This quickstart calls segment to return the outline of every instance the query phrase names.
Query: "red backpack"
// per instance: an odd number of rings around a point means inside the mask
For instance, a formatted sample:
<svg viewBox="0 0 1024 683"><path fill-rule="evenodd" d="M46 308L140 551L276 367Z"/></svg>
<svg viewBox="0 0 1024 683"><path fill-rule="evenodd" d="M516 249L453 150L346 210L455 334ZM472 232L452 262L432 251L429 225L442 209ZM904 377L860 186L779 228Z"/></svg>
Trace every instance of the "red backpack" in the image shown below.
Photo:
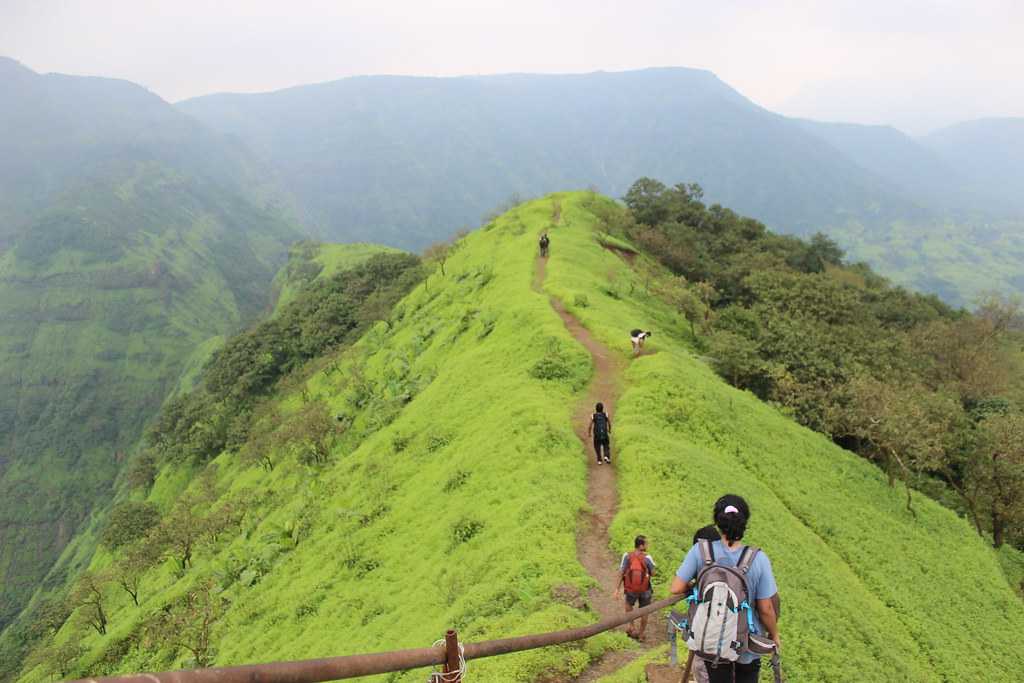
<svg viewBox="0 0 1024 683"><path fill-rule="evenodd" d="M627 564L624 575L624 591L632 593L642 593L650 590L650 576L648 570L646 559L646 553L639 551L632 551L627 558Z"/></svg>

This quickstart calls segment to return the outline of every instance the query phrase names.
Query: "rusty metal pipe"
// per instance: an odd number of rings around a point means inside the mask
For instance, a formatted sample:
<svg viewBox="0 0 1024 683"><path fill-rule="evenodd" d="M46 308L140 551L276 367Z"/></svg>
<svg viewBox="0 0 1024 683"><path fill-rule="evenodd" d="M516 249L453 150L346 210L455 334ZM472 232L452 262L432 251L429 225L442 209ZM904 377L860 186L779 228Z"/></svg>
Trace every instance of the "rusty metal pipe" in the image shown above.
<svg viewBox="0 0 1024 683"><path fill-rule="evenodd" d="M474 643L465 644L465 658L469 660L561 644L572 641L585 639L609 630L670 606L682 600L685 596L679 595L652 603L646 607L615 617L611 617L587 626L542 634L538 634Z"/></svg>
<svg viewBox="0 0 1024 683"><path fill-rule="evenodd" d="M289 662L284 662L121 676L81 679L72 683L316 683L446 664L449 658L446 648L437 647ZM680 595L655 602L644 608L606 619L584 627L553 632L466 644L464 648L466 660L476 659L560 644L588 638L672 605L684 598Z"/></svg>
<svg viewBox="0 0 1024 683"><path fill-rule="evenodd" d="M315 683L399 671L444 664L446 657L445 649L438 647L308 660L210 668L124 676L81 679L74 683Z"/></svg>

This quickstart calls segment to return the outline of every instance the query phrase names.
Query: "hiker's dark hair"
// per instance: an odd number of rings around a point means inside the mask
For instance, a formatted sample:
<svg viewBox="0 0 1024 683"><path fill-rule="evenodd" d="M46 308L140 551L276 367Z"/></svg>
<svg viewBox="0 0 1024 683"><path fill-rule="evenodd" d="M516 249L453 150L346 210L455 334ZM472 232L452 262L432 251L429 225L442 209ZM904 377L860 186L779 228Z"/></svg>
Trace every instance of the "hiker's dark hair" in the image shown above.
<svg viewBox="0 0 1024 683"><path fill-rule="evenodd" d="M714 507L714 521L716 526L726 538L730 542L742 540L750 515L749 506L743 498L734 494L727 494L718 499ZM731 507L736 510L725 511Z"/></svg>
<svg viewBox="0 0 1024 683"><path fill-rule="evenodd" d="M595 408L596 412L601 413L605 412L604 411L604 407L602 402L597 402Z"/></svg>
<svg viewBox="0 0 1024 683"><path fill-rule="evenodd" d="M695 545L701 539L712 541L716 541L720 540L721 535L715 525L708 525L696 531L693 537L693 544Z"/></svg>
<svg viewBox="0 0 1024 683"><path fill-rule="evenodd" d="M638 548L642 545L646 544L646 537L643 535L637 535L634 542L634 548Z"/></svg>

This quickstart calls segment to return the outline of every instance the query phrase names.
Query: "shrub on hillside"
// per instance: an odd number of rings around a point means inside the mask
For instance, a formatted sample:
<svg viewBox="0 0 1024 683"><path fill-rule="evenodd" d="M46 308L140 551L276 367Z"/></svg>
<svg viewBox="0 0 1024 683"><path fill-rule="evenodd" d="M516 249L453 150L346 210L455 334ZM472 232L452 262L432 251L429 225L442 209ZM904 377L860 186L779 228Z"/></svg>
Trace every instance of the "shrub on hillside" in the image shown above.
<svg viewBox="0 0 1024 683"><path fill-rule="evenodd" d="M155 504L148 502L125 501L114 506L109 515L106 526L101 534L100 541L104 546L115 550L141 539L160 522L160 512Z"/></svg>
<svg viewBox="0 0 1024 683"><path fill-rule="evenodd" d="M552 338L547 341L547 350L544 356L534 363L529 372L530 376L539 380L564 382L576 388L586 381L588 370L586 358L579 354L570 352L558 339Z"/></svg>

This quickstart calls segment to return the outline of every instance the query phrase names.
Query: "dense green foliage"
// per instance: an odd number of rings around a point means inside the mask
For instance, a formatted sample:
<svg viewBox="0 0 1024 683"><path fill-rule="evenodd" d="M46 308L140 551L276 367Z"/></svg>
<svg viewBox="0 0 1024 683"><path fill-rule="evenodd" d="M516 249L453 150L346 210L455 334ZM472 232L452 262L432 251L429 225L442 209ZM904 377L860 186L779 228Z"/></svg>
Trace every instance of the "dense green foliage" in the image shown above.
<svg viewBox="0 0 1024 683"><path fill-rule="evenodd" d="M614 421L621 506L611 533L619 550L638 532L646 533L661 567L671 568L680 558L694 529L707 523L712 503L726 488L746 495L754 511L751 536L772 558L785 602L782 631L791 680L937 681L972 678L981 642L993 652L984 664L992 680L1012 680L1024 664L1011 639L991 639L993 623L1008 634L1024 628L1024 610L1000 567L1021 566L1020 555L1005 547L998 555L951 511L913 492L914 515L878 468L794 422L752 394L729 387L698 357L690 324L665 296L678 278L642 255L627 262L601 244L641 248L597 232L622 223L614 203L587 193L572 193L526 203L459 241L446 255L445 275L438 268L352 346L336 349L299 367L260 400L253 429L237 452L226 450L204 466L167 459L146 498L161 508L160 531L114 554L98 554L75 592L74 615L51 609L39 625L49 634L22 672L26 683L61 675L164 669L191 663L240 663L424 646L454 624L470 640L542 631L590 621L593 615L557 597L585 592L590 583L575 559L574 528L584 502L585 458L569 422L589 373L588 355L571 338L543 295L530 290L537 232L547 229L553 238L546 290L563 301L600 340L626 357L631 326L655 329L646 355L630 362ZM534 681L542 674L577 673L605 648L630 646L620 633L585 643L470 663L479 680ZM102 580L130 568L130 548L157 542L159 563L141 573L137 606L128 590ZM272 468L245 453L268 440ZM607 680L643 681L638 665ZM106 633L99 633L94 588L99 588ZM806 250L835 255L830 245L820 240ZM424 672L411 672L390 680L421 680ZM936 598L936 585L963 587ZM552 224L556 200L562 219Z"/></svg>
<svg viewBox="0 0 1024 683"><path fill-rule="evenodd" d="M375 244L361 244L357 243L333 244L305 240L292 245L289 251L289 261L275 279L273 286L276 294L275 313L291 302L304 287L316 279L330 277L359 263L376 254L385 253L395 253L395 249Z"/></svg>
<svg viewBox="0 0 1024 683"><path fill-rule="evenodd" d="M1021 374L1011 350L1022 323L1017 304L991 300L973 314L950 309L933 296L922 296L893 287L862 265L845 267L840 249L821 234L806 242L769 234L761 224L716 206L706 207L696 186L667 187L650 179L640 179L625 196L632 215L611 214L619 223L613 227L632 238L681 278L668 297L692 318L693 304L703 307L701 344L708 349L718 371L734 385L782 406L802 423L879 463L891 476L909 480L922 473L942 480L958 494L958 507L968 513L979 530L991 530L996 547L1008 536L1024 546L1024 509L1014 501L1024 499L1024 457L1009 446L1018 424L1024 425L1022 396L1007 379Z"/></svg>
<svg viewBox="0 0 1024 683"><path fill-rule="evenodd" d="M387 316L394 304L422 278L419 260L410 254L377 254L350 269L308 284L297 298L283 308L278 315L231 339L212 356L204 371L202 389L173 398L162 411L147 435L147 442L165 457L200 464L210 460L228 446L237 446L247 438L254 402L270 391L280 379L312 359L353 341L375 321Z"/></svg>

